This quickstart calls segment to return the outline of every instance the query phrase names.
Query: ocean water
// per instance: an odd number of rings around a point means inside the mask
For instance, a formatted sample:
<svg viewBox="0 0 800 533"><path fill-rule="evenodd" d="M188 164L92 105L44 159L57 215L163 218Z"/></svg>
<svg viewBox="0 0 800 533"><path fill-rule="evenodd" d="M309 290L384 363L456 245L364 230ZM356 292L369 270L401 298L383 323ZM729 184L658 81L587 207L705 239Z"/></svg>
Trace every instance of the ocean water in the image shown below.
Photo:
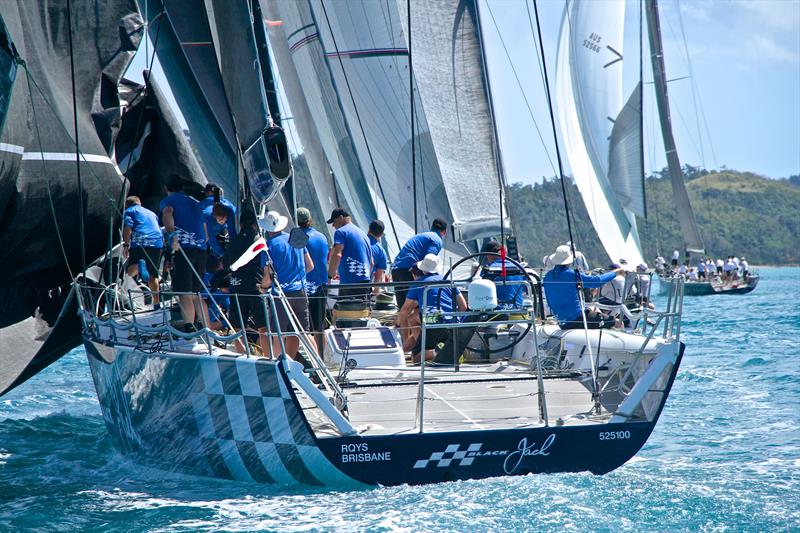
<svg viewBox="0 0 800 533"><path fill-rule="evenodd" d="M633 460L608 475L576 474L532 476L348 491L276 488L268 486L175 475L141 467L113 449L101 417L84 353L79 349L0 400L0 531L304 531L313 530L428 531L541 530L610 531L800 531L800 268L764 268L758 289L749 295L686 298L682 337L688 348L667 405L650 440Z"/></svg>

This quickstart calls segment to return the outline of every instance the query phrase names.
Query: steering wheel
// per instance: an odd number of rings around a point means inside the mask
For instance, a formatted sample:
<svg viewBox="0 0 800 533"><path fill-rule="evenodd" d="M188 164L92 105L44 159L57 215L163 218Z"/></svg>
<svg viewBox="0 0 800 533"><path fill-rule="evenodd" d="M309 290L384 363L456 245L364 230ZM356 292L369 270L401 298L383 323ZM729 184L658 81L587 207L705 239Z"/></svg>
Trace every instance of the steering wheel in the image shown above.
<svg viewBox="0 0 800 533"><path fill-rule="evenodd" d="M483 348L479 351L465 346L464 349L474 353L489 355L506 351L513 348L517 344L528 334L533 326L534 321L531 320L524 331L513 340L503 346L493 349L490 348L489 341L486 332L481 332L479 328L475 328L475 334L481 341ZM480 252L465 257L453 264L443 277L443 281L450 279L456 269L466 261L477 258L479 263L489 264L496 258L501 258L500 254L492 252ZM523 275L530 284L532 294L534 315L537 307L538 296L536 292L535 287L539 286L538 281L534 282L534 279L521 264L512 258L507 257L504 259L519 269L520 274L515 273L514 275ZM437 292L437 307L440 307L441 299L441 290ZM486 314L509 314L500 309L496 311L492 311ZM474 273L466 281L472 281L475 277ZM519 285L521 291L524 285Z"/></svg>

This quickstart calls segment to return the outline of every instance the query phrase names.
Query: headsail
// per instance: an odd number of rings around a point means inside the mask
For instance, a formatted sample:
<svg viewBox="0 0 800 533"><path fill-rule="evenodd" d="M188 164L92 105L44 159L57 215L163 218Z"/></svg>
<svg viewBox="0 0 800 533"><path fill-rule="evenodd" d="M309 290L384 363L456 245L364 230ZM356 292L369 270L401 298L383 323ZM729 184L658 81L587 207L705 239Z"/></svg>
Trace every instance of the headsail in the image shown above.
<svg viewBox="0 0 800 533"><path fill-rule="evenodd" d="M130 181L130 194L140 197L144 206L155 212L160 212L159 204L163 194L163 189L172 175L204 177L194 152L157 81L150 76L147 87L125 80L120 84L122 93L127 105L119 134L117 138L115 155L120 169Z"/></svg>
<svg viewBox="0 0 800 533"><path fill-rule="evenodd" d="M0 15L31 77L19 69L14 85L0 146L0 262L4 266L0 287L0 345L10 348L0 360L0 394L25 380L80 343L80 325L74 312L62 312L69 299L61 288L81 266L77 212L78 194L84 195L86 262L104 254L108 241L109 220L118 217L126 186L109 153L120 112L116 84L131 58L142 26L133 0L100 0L73 3L72 11L76 93L83 190L77 189L70 64L66 4L44 5L38 2L1 2Z"/></svg>
<svg viewBox="0 0 800 533"><path fill-rule="evenodd" d="M227 101L218 65L204 0L163 1L159 0L137 0L142 13L149 20L148 33L173 94L187 124L201 158L205 173L225 189L227 195L237 197L241 189L233 122ZM198 179L194 175L185 178Z"/></svg>
<svg viewBox="0 0 800 533"><path fill-rule="evenodd" d="M556 87L560 128L573 175L592 222L607 253L614 262L624 257L631 264L643 262L635 218L635 213L644 214L643 164L641 159L641 108L640 87L635 87L626 103L623 99L623 49L625 4L614 0L568 1L562 22L558 53Z"/></svg>
<svg viewBox="0 0 800 533"><path fill-rule="evenodd" d="M350 208L358 224L365 226L374 215L385 221L390 254L395 253L416 228L426 229L436 216L454 220L458 240L468 241L500 233L499 180L493 147L494 139L473 2L412 2L415 93L415 132L416 172L412 171L411 107L409 85L406 2L397 0L336 2L317 0L306 3L267 0L268 14L283 26L269 34L282 77L287 78L291 109L309 112L315 126L313 133L322 145L326 159L335 176L340 199ZM492 200L475 205L475 191ZM436 73L442 65L450 65L447 76ZM300 130L304 145L315 144ZM419 206L418 220L414 220L413 201ZM281 48L288 48L290 54L280 53ZM460 244L453 249L463 254Z"/></svg>
<svg viewBox="0 0 800 533"><path fill-rule="evenodd" d="M336 181L334 189L341 203L349 207L356 223L364 227L376 216L386 222L387 235L385 241L391 254L396 254L400 245L414 233L411 155L410 107L408 87L408 59L398 12L393 2L344 2L314 1L307 4L268 1L269 15L282 23L281 31L271 30L270 38L293 112L309 110L314 130L304 132L298 120L298 130L305 149L319 142ZM428 211L435 216L450 216L446 198L435 192L441 183L429 148L422 146L427 135L423 124L418 130L417 147L418 203L433 202ZM320 204L330 203L331 194L320 195ZM312 173L313 177L325 183L327 176ZM419 226L431 223L420 216ZM281 53L287 47L290 54Z"/></svg>

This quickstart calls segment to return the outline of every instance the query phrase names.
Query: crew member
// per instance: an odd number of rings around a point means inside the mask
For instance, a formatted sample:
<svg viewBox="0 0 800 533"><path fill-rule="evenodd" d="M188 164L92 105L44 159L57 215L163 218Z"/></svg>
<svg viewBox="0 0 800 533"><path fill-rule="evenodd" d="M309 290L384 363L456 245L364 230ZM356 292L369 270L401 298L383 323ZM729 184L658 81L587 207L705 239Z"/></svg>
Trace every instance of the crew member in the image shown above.
<svg viewBox="0 0 800 533"><path fill-rule="evenodd" d="M224 254L224 247L231 240L236 237L236 207L228 200L223 197L224 192L222 188L213 183L208 183L204 189L205 198L201 203L204 220L206 224L209 239L208 243L209 249L207 271L214 272L221 268L221 259Z"/></svg>
<svg viewBox="0 0 800 533"><path fill-rule="evenodd" d="M482 278L492 280L496 285L496 291L498 306L499 309L519 309L523 307L523 296L525 292L525 286L519 283L509 284L503 283L502 272L503 262L500 257L491 256L490 264L484 270L481 275ZM519 267L507 259L504 261L507 272L505 281L514 282L524 281L527 277L519 271ZM495 240L491 240L484 246L483 250L488 253L499 254L502 248L501 243Z"/></svg>
<svg viewBox="0 0 800 533"><path fill-rule="evenodd" d="M441 218L436 218L431 225L430 231L421 233L409 239L399 252L393 263L391 273L393 282L409 282L414 279L410 271L411 267L420 261L428 254L438 255L443 247L443 242L447 229L447 222ZM398 309L402 309L408 291L407 287L395 287L395 293Z"/></svg>
<svg viewBox="0 0 800 533"><path fill-rule="evenodd" d="M267 234L267 241L272 270L265 273L265 281L262 287L266 289L272 286L275 294L274 284L278 284L286 300L276 298L275 302L280 331L283 335L284 346L288 355L301 361L298 355L300 344L299 336L310 329L308 298L305 290L306 280L306 272L314 270L314 264L306 248L294 248L289 241L289 234L282 230L288 225L288 218L274 211L269 211L264 218L259 221L260 226ZM293 324L285 307L287 302L298 322L297 326ZM280 353L280 339L273 338L273 353ZM308 340L315 349L313 337L308 336Z"/></svg>
<svg viewBox="0 0 800 533"><path fill-rule="evenodd" d="M557 248L556 252L552 255L554 268L546 274L543 280L543 285L549 307L559 321L561 329L573 329L582 328L584 315L589 329L609 328L614 326L614 321L598 311L587 308L584 311L581 307L581 301L576 285L576 273L570 266L574 259L568 246L562 245ZM599 275L590 275L579 273L583 287L587 289L597 288L614 279L617 275L624 274L624 269L619 269Z"/></svg>
<svg viewBox="0 0 800 533"><path fill-rule="evenodd" d="M266 251L260 251L247 263L231 273L229 281L230 303L230 310L228 314L231 323L238 332L246 332L242 339L237 340L236 346L238 353L246 353L245 347L247 326L251 321L259 333L258 340L262 353L266 357L270 356L270 346L266 334L266 308L259 297L269 282ZM254 211L245 209L241 217L241 231L226 248L222 263L228 268L247 252L260 237L257 220Z"/></svg>
<svg viewBox="0 0 800 533"><path fill-rule="evenodd" d="M746 280L749 276L749 265L746 259L747 258L743 256L740 262L740 267L742 278Z"/></svg>
<svg viewBox="0 0 800 533"><path fill-rule="evenodd" d="M196 293L179 295L179 302L186 332L196 330L194 323L196 319L200 318L205 326L209 323L207 309L203 300L197 295L202 289L202 278L206 270L206 249L208 237L200 202L183 192L184 180L178 176L173 175L167 185L168 196L161 201L162 220L167 234L167 245L176 253L172 277L172 290L181 293Z"/></svg>
<svg viewBox="0 0 800 533"><path fill-rule="evenodd" d="M311 329L314 334L317 346L322 346L325 324L327 295L325 290L328 282L327 260L329 251L329 244L327 238L313 227L313 221L310 211L304 207L299 207L296 213L297 224L307 236L308 240L305 247L309 254L313 263L313 269L306 272L306 291L309 302L309 316Z"/></svg>
<svg viewBox="0 0 800 533"><path fill-rule="evenodd" d="M152 294L154 308L159 309L160 305L159 285L160 279L159 275L163 244L163 235L160 228L157 215L148 209L142 206L140 198L136 196L131 196L126 199L126 208L123 215L123 256L127 258L127 264L126 273L133 278L141 274ZM141 262L145 267L148 273L140 272L139 266Z"/></svg>
<svg viewBox="0 0 800 533"><path fill-rule="evenodd" d="M373 259L372 282L376 284L385 282L385 273L387 269L387 259L385 251L381 245L381 239L384 233L385 227L383 222L376 219L370 223L368 234ZM372 295L376 295L380 293L380 287L374 287Z"/></svg>
<svg viewBox="0 0 800 533"><path fill-rule="evenodd" d="M416 324L404 342L404 351L410 350L415 361L419 361L422 350L421 323L424 315L438 312L451 313L456 309L461 312L466 311L466 303L458 288L440 287L427 288L424 286L414 286L409 289L403 305L398 314L398 320L404 324ZM440 352L444 361L451 361L455 343L455 352L459 356L474 331L470 328L454 328L455 335L445 328L433 328L426 331L425 348L425 357L427 361L434 358L434 350L440 342L446 343ZM410 272L415 281L433 282L442 281L438 257L434 254L428 254L420 261L411 267ZM427 310L423 313L422 308L423 296Z"/></svg>
<svg viewBox="0 0 800 533"><path fill-rule="evenodd" d="M349 212L342 208L335 208L327 222L333 226L335 230L332 249L328 266L328 277L332 280L338 273L340 284L368 284L370 279L373 266L373 262L370 242L368 236L359 228L353 224ZM353 299L366 301L371 291L369 286L362 288L351 288L339 289L339 299Z"/></svg>

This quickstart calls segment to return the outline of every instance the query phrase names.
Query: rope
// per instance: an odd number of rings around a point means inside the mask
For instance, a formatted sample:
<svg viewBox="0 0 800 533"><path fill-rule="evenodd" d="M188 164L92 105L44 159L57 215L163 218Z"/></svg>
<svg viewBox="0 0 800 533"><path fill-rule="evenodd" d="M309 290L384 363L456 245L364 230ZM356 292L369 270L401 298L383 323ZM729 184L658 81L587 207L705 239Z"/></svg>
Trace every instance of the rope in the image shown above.
<svg viewBox="0 0 800 533"><path fill-rule="evenodd" d="M75 145L78 198L78 211L80 242L80 256L82 271L85 276L86 266L86 262L84 222L83 192L81 174L80 147L78 126L77 105L73 46L71 16L71 1L67 0L67 10L68 38L70 62L71 81L73 112L74 141Z"/></svg>
<svg viewBox="0 0 800 533"><path fill-rule="evenodd" d="M339 63L357 120L365 145L370 163L383 201L386 208L389 220L398 248L402 247L400 243L390 207L386 199L382 183L378 174L368 139L367 138L360 114L352 91L346 69L345 69L337 43L326 9L324 0L320 1L326 21L333 43ZM409 65L411 64L409 57Z"/></svg>
<svg viewBox="0 0 800 533"><path fill-rule="evenodd" d="M549 152L547 149L543 135L533 113L532 108L522 84L507 47L493 13L490 3L486 3L487 8L509 64L513 73L518 87L521 93L533 125L545 152L547 158L552 170L555 174L556 169ZM537 55L537 61L541 64L538 54ZM530 12L528 11L529 20L530 18ZM526 1L526 8L529 6Z"/></svg>
<svg viewBox="0 0 800 533"><path fill-rule="evenodd" d="M411 0L407 0L407 16L408 38L408 55L409 77L410 111L410 123L411 145L413 194L414 212L414 232L418 233L417 179L416 181L416 153L415 138L416 134L415 125L415 108L413 79L412 42Z"/></svg>

